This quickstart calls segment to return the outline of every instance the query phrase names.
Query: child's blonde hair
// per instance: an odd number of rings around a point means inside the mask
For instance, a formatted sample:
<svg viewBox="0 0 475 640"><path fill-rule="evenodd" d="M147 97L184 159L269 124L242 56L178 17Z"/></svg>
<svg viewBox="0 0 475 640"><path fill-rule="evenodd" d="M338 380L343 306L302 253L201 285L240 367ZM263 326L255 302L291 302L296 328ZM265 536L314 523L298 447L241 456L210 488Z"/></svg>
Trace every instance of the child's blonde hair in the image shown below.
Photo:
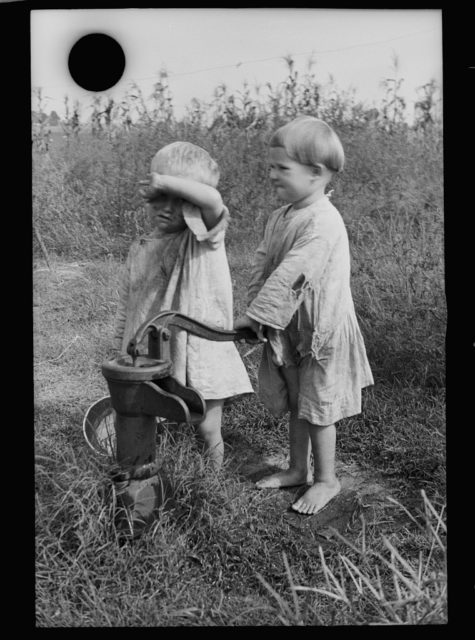
<svg viewBox="0 0 475 640"><path fill-rule="evenodd" d="M269 143L270 147L283 147L289 157L301 164L313 166L321 163L334 172L339 172L343 170L345 157L343 147L339 138L332 128L325 122L315 117L309 116L300 116L280 128L272 135Z"/></svg>
<svg viewBox="0 0 475 640"><path fill-rule="evenodd" d="M220 175L219 168L217 164L207 151L200 147L191 143L178 141L167 145L162 148L156 153L151 162L151 171L159 173L192 179L214 187L218 184Z"/></svg>

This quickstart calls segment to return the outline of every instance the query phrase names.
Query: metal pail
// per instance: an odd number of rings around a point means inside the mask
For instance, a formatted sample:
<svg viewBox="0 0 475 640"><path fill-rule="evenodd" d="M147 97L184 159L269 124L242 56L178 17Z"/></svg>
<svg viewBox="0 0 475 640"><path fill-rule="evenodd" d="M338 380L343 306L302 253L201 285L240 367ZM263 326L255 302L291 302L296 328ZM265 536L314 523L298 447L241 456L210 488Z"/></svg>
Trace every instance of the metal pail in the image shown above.
<svg viewBox="0 0 475 640"><path fill-rule="evenodd" d="M94 402L87 410L83 422L83 433L86 441L93 451L101 456L108 457L112 462L116 462L116 434L115 421L116 413L112 406L111 400L111 396L106 396ZM162 418L156 418L157 426L165 426L171 423Z"/></svg>
<svg viewBox="0 0 475 640"><path fill-rule="evenodd" d="M86 412L83 422L83 431L86 441L93 451L98 454L109 458L114 462L116 458L116 442L115 419L115 411L112 406L110 396L105 396L91 405Z"/></svg>

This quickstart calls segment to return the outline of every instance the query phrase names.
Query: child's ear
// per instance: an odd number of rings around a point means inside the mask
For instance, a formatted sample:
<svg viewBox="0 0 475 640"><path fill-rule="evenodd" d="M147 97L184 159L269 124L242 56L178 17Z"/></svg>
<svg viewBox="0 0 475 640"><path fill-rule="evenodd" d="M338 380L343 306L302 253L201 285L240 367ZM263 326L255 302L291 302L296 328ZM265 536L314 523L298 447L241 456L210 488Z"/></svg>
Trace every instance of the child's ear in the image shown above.
<svg viewBox="0 0 475 640"><path fill-rule="evenodd" d="M324 168L325 167L321 164L317 164L312 166L312 171L315 177L319 177L322 176Z"/></svg>
<svg viewBox="0 0 475 640"><path fill-rule="evenodd" d="M320 178L327 181L330 181L332 177L333 173L333 171L329 169L323 164L317 164L312 167L314 176L315 179Z"/></svg>

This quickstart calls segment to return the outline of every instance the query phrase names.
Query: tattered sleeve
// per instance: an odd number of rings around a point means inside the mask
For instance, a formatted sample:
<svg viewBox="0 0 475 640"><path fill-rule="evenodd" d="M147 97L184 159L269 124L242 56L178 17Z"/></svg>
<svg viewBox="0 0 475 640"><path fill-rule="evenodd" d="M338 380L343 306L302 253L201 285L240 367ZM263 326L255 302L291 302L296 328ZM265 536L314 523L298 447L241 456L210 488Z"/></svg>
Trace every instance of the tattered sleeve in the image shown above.
<svg viewBox="0 0 475 640"><path fill-rule="evenodd" d="M314 224L309 224L292 246L276 269L272 272L248 307L246 314L261 324L277 329L283 329L289 324L292 317L302 301L307 288L319 282L324 271L330 255L331 247L330 240L319 233Z"/></svg>
<svg viewBox="0 0 475 640"><path fill-rule="evenodd" d="M249 307L262 287L265 281L265 276L264 272L267 253L267 246L265 238L264 238L256 250L254 257L252 270L249 285L248 284L247 303Z"/></svg>
<svg viewBox="0 0 475 640"><path fill-rule="evenodd" d="M183 214L187 225L199 242L207 241L211 249L217 249L224 241L226 231L230 221L230 215L227 207L223 205L223 210L216 222L215 226L208 230L205 225L202 216L200 208L186 201L183 206Z"/></svg>

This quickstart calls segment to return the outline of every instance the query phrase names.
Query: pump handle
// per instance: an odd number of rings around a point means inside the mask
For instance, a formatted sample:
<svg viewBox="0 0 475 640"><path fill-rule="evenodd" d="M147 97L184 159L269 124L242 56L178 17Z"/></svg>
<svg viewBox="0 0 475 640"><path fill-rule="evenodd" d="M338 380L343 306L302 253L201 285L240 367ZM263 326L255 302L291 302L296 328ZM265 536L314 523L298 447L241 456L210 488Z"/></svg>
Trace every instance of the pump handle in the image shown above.
<svg viewBox="0 0 475 640"><path fill-rule="evenodd" d="M212 341L226 341L253 340L257 339L256 333L249 328L237 330L224 330L217 327L212 327L190 317L175 311L169 310L160 313L140 326L133 339L130 340L127 347L127 354L134 356L137 352L137 345L140 344L147 334L152 330L156 331L166 329L171 326L183 329L199 337Z"/></svg>

